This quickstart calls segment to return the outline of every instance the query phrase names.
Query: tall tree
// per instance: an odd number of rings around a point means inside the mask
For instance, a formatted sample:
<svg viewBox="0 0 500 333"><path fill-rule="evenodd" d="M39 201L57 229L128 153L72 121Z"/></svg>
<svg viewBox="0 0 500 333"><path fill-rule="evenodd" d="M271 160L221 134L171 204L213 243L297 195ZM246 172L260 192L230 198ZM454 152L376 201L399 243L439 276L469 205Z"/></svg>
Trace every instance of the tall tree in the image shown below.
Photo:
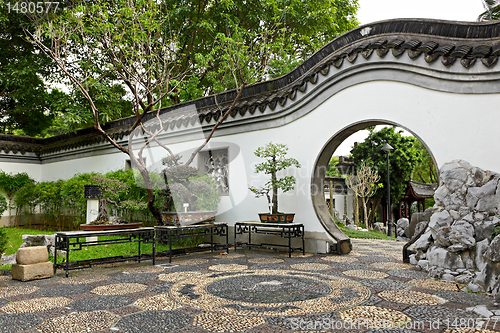
<svg viewBox="0 0 500 333"><path fill-rule="evenodd" d="M372 200L385 200L387 188L386 180L387 176L386 155L380 148L387 143L391 145L394 149L389 155L390 182L391 202L396 204L403 196L408 182L411 178L412 172L415 166L420 160L419 152L415 147L415 142L417 141L414 137L402 135L403 131L396 131L395 126L391 126L375 131L375 127L368 128L369 134L365 141L355 146L352 151L353 161L359 166L363 160L369 163L377 170L380 177L379 185L381 184L374 195ZM377 205L372 205L373 210Z"/></svg>
<svg viewBox="0 0 500 333"><path fill-rule="evenodd" d="M178 31L172 28L171 21L173 17L168 7L162 1L148 0L107 0L96 2L85 2L61 9L56 13L33 17L36 29L26 29L27 38L52 60L87 101L93 120L93 127L113 146L129 156L134 166L138 168L148 192L148 207L158 223L162 223L161 214L155 204L155 194L143 154L145 148L154 142L165 149L167 154L174 158L173 152L156 138L164 130L160 112L163 102L170 96L175 95L193 74L196 68L184 65L186 54L181 45ZM263 32L255 33L252 39L259 42L249 46L243 42L248 33L237 26L230 26L231 30L217 34L210 53L197 56L201 68L220 58L221 64L218 72L233 79L236 90L236 98L226 102L227 110L220 117L205 140L191 155L185 165L191 164L196 155L209 141L218 127L228 116L236 104L244 87L262 74L270 57L265 55L276 48ZM120 144L103 129L101 118L102 108L92 91L99 82L113 82L126 88L131 99L135 121L128 129L129 141L127 146ZM133 143L134 131L141 131L141 136L147 138L135 151ZM152 115L157 118L159 124L151 129L145 126L145 121ZM44 43L47 36L51 39L50 47ZM247 64L258 63L255 67L248 68Z"/></svg>
<svg viewBox="0 0 500 333"><path fill-rule="evenodd" d="M343 33L355 28L358 24L355 17L358 6L357 0L260 0L253 1L243 0L214 1L198 0L165 0L170 14L170 22L172 29L179 32L179 48L185 56L182 63L185 69L195 63L197 56L210 54L213 45L217 43L217 35L238 28L241 32L242 42L251 50L258 48L264 37L271 45L280 45L272 50L267 50L246 65L248 69L260 67L264 63L268 63L259 80L269 77L276 77L287 73L315 52L326 43ZM224 58L216 56L211 58L206 67L198 68L195 75L183 85L184 93L174 97L191 99L229 89L235 88L233 79L223 70Z"/></svg>
<svg viewBox="0 0 500 333"><path fill-rule="evenodd" d="M13 4L1 1L0 6L0 108L0 133L12 133L28 135L36 135L49 126L52 118L49 108L51 96L42 78L50 76L50 72L53 68L49 58L38 53L35 47L21 37L23 33L22 26L30 23L26 16L13 10L7 6Z"/></svg>

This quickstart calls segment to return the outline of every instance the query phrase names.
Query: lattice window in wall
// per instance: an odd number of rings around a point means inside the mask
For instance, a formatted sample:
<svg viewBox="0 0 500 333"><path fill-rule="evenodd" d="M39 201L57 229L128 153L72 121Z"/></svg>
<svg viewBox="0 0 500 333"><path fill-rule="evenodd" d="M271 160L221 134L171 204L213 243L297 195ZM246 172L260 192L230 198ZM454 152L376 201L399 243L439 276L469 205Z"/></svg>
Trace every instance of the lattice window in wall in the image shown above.
<svg viewBox="0 0 500 333"><path fill-rule="evenodd" d="M228 159L228 148L213 150L204 151L200 152L200 160L201 164L200 169L206 173L212 175L216 182L218 190L221 195L229 195L229 187L228 176L229 172L228 167L229 166Z"/></svg>

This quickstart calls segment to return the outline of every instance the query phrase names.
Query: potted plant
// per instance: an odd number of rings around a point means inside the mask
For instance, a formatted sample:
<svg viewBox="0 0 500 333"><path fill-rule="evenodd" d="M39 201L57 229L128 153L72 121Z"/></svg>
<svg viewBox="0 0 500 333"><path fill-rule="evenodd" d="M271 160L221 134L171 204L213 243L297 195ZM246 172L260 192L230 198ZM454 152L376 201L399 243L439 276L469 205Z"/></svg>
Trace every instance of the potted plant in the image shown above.
<svg viewBox="0 0 500 333"><path fill-rule="evenodd" d="M214 221L218 206L221 196L217 189L215 181L212 176L205 174L201 174L196 168L184 165L179 162L181 156L175 156L174 158L170 157L163 159L163 164L167 166L162 172L165 181L166 189L162 191L166 198L162 211L163 222L167 225L173 225L182 226L199 223L209 223Z"/></svg>
<svg viewBox="0 0 500 333"><path fill-rule="evenodd" d="M260 172L270 175L271 179L262 187L258 188L252 186L248 189L253 192L257 198L266 195L270 209L270 213L261 213L259 216L261 222L286 223L292 222L295 214L293 213L283 213L278 211L278 191L287 192L294 189L296 181L295 176L287 176L278 179L277 172L294 166L300 168L299 162L295 159L286 157L288 147L283 144L274 144L270 141L266 146L258 148L254 153L257 157L264 158L266 161L256 165L255 170L256 174ZM272 192L272 198L269 193Z"/></svg>
<svg viewBox="0 0 500 333"><path fill-rule="evenodd" d="M130 221L118 216L108 218L108 204L112 205L119 210L124 210L138 208L145 205L145 203L128 200L121 200L121 195L129 190L129 186L125 183L117 180L99 176L95 176L90 179L100 185L86 185L86 187L94 186L98 187L99 207L99 213L96 219L88 224L81 224L80 226L82 230L110 230L136 228L142 226L142 222L132 223L130 216Z"/></svg>

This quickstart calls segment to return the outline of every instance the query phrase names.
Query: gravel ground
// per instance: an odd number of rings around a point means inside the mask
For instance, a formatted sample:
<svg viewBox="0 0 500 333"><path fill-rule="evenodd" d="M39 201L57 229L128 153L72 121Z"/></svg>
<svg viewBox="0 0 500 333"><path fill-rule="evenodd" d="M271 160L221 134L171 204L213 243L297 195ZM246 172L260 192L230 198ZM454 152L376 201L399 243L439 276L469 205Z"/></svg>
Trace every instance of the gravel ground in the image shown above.
<svg viewBox="0 0 500 333"><path fill-rule="evenodd" d="M148 262L104 265L71 272L69 279L59 270L54 278L24 283L6 278L0 280L0 332L102 332L186 332L199 333L222 332L267 333L318 332L407 333L422 332L488 332L470 325L480 322L473 313L465 311L465 307L483 304L496 311L493 298L489 295L459 292L402 262L400 256L403 243L383 240L353 240L353 253L344 256L295 253L292 258L275 252L252 250L240 250L235 254L203 253L174 258L172 265L164 258L159 258L157 267Z"/></svg>

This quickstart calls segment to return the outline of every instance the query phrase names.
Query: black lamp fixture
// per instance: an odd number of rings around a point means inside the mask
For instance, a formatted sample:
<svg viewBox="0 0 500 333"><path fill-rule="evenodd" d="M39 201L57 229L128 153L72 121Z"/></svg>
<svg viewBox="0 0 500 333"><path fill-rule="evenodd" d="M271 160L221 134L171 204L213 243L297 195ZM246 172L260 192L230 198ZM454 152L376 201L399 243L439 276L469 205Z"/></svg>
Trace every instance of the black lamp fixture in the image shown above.
<svg viewBox="0 0 500 333"><path fill-rule="evenodd" d="M387 235L392 238L392 231L391 214L391 210L390 189L390 182L389 171L390 173L389 164L389 154L394 148L387 143L380 149L385 152L387 157L387 224L388 228Z"/></svg>

